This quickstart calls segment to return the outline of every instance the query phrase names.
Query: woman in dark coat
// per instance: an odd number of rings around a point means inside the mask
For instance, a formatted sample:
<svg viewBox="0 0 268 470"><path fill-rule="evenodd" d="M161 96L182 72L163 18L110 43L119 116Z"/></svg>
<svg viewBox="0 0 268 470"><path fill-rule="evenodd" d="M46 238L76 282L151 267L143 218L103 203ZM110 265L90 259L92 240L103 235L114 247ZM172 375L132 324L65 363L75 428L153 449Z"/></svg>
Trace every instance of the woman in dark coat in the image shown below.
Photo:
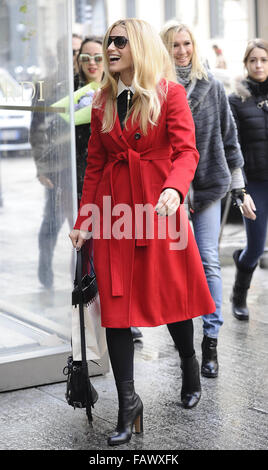
<svg viewBox="0 0 268 470"><path fill-rule="evenodd" d="M218 374L217 341L220 329L223 323L222 308L222 284L218 245L221 222L221 200L230 189L235 190L244 199L243 191L244 181L241 169L243 165L243 159L239 145L234 121L223 85L217 80L213 76L204 66L198 52L195 38L189 27L176 21L171 21L164 26L161 36L174 62L178 82L185 87L190 108L195 122L196 144L200 157L188 200L195 235L207 278L209 288L216 305L216 309L213 315L203 316L202 362L201 372L204 377L216 378ZM243 206L246 216L255 217L249 205L246 197Z"/></svg>
<svg viewBox="0 0 268 470"><path fill-rule="evenodd" d="M251 194L255 204L257 217L255 221L244 219L247 236L247 246L242 250L236 250L233 255L236 266L236 277L232 295L232 310L235 317L240 320L249 320L249 313L246 301L248 292L253 274L259 259L264 251L267 233L268 215L268 42L261 39L254 39L248 43L244 57L244 62L247 72L247 78L237 80L235 92L229 98L230 103L237 126L239 138L245 162L244 168L247 180L247 191Z"/></svg>
<svg viewBox="0 0 268 470"><path fill-rule="evenodd" d="M97 37L86 37L82 42L78 53L77 60L79 69L79 73L74 77L74 88L77 90L84 87L92 82L100 84L103 74L102 39ZM86 167L88 142L91 132L91 126L90 121L91 113L88 113L88 118L75 123L76 145L77 190L79 200L81 199L84 176ZM92 88L92 92L86 91L84 95L81 95L79 101L75 106L75 110L77 111L85 107L91 107L94 91Z"/></svg>
<svg viewBox="0 0 268 470"><path fill-rule="evenodd" d="M106 327L108 349L118 392L119 404L118 423L115 435L109 438L108 445L120 445L130 440L134 423L137 431L142 431L143 404L134 389L133 370L134 349L130 326L155 326L166 323L181 356L182 380L181 399L185 408L191 408L197 404L201 395L199 368L193 345L193 317L214 311L215 306L209 291L198 250L184 209L182 205L195 171L199 156L195 146L194 125L183 87L167 79L173 77L171 62L159 36L148 23L133 18L117 22L108 29L104 41L105 81L93 107L91 137L89 143L88 160L79 215L70 237L75 248L80 250L88 231L93 230L94 244L94 258L101 305L102 326ZM176 235L167 230L172 219L175 225ZM92 230L90 212L95 212L96 220ZM146 226L143 216L146 208Z"/></svg>

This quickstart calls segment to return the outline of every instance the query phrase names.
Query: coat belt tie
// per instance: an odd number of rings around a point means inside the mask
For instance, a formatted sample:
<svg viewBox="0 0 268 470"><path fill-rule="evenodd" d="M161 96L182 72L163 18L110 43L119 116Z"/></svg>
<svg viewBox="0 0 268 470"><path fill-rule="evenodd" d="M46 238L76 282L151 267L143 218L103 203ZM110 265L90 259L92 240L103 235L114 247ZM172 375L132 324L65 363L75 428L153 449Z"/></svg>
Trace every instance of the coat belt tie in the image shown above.
<svg viewBox="0 0 268 470"><path fill-rule="evenodd" d="M166 147L165 148L153 149L149 149L143 152L137 152L130 148L124 151L117 153L112 153L108 155L108 162L110 163L109 176L112 201L112 206L115 206L115 199L113 183L113 170L116 165L123 162L128 164L129 170L131 191L133 206L134 210L137 203L138 204L145 205L144 190L143 180L141 170L141 160L163 160L170 159L170 149ZM112 286L112 296L124 296L121 248L120 240L114 238L109 239L110 263L110 267ZM148 246L148 241L145 237L135 239L135 246Z"/></svg>

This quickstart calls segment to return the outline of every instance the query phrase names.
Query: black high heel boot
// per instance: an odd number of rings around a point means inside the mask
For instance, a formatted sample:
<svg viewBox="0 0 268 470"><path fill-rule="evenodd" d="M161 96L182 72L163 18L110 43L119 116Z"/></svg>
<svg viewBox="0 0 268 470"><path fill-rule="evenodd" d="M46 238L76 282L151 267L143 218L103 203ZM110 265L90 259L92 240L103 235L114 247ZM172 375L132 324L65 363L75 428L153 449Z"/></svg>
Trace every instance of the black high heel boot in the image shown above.
<svg viewBox="0 0 268 470"><path fill-rule="evenodd" d="M236 271L235 282L233 288L232 295L231 293L232 309L233 315L238 319L244 321L249 321L249 311L247 305L247 298L248 290L250 286L253 274L257 266L257 263L253 268L249 269L243 268L239 263L239 257L242 251L243 250L237 250L233 253L233 257L236 267Z"/></svg>
<svg viewBox="0 0 268 470"><path fill-rule="evenodd" d="M218 372L219 366L217 356L217 339L209 337L204 334L203 340L201 345L202 351L202 357L201 372L202 376L210 378L215 378L218 376Z"/></svg>
<svg viewBox="0 0 268 470"><path fill-rule="evenodd" d="M119 401L119 405L118 420L116 430L116 434L108 438L108 445L113 446L120 445L129 442L132 436L133 425L135 428L135 433L143 433L143 404L139 396L135 392L134 385L134 381L124 381L126 382L116 383L118 394Z"/></svg>
<svg viewBox="0 0 268 470"><path fill-rule="evenodd" d="M200 379L199 364L195 355L195 354L190 358L181 358L182 380L181 398L184 408L192 408L197 405L201 397L201 386Z"/></svg>

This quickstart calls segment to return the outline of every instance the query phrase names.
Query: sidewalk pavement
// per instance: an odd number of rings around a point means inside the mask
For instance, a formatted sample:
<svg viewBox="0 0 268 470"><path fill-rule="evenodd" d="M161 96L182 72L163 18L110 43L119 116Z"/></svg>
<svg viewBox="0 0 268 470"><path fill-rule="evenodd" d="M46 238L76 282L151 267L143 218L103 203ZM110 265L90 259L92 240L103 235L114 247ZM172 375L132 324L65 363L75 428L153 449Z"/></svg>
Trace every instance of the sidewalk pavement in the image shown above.
<svg viewBox="0 0 268 470"><path fill-rule="evenodd" d="M218 344L218 350L220 369L218 378L214 379L201 378L202 388L202 398L196 408L188 411L180 406L181 373L178 356L165 326L154 328L142 328L143 338L141 342L135 343L135 377L136 389L144 402L144 435L134 435L129 443L114 449L107 446L107 437L115 428L117 417L117 402L116 391L111 370L104 376L93 377L92 381L99 394L99 399L93 411L93 426L89 425L84 410L73 410L65 401L65 383L60 383L13 391L0 394L0 449L55 450L146 450L267 450L268 423L268 271L258 267L254 276L248 299L250 314L250 322L241 322L232 317L229 298L235 272L231 256L233 249L242 247L245 239L243 226L226 224L221 243L221 253L223 284L223 314L225 322L222 328ZM195 345L197 357L201 362L202 319L198 318L194 320L195 328Z"/></svg>

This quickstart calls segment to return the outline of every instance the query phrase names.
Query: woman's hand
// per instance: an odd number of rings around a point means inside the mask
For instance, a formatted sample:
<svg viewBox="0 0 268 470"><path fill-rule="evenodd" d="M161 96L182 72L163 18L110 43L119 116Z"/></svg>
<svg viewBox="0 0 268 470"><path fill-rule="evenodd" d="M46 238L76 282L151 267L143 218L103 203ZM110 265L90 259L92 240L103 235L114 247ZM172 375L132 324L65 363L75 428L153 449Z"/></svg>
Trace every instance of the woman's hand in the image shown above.
<svg viewBox="0 0 268 470"><path fill-rule="evenodd" d="M181 200L180 197L179 192L176 190L171 188L167 188L162 192L160 196L157 204L155 208L156 212L161 216L168 216L172 215L176 212L180 205Z"/></svg>
<svg viewBox="0 0 268 470"><path fill-rule="evenodd" d="M256 215L254 211L256 211L256 208L253 200L249 194L245 194L244 197L244 201L241 207L242 210L241 211L244 216L245 217L249 219L254 220L256 219Z"/></svg>
<svg viewBox="0 0 268 470"><path fill-rule="evenodd" d="M89 237L89 232L84 231L75 229L74 229L70 232L69 236L72 242L74 248L78 251L79 251L85 242Z"/></svg>

